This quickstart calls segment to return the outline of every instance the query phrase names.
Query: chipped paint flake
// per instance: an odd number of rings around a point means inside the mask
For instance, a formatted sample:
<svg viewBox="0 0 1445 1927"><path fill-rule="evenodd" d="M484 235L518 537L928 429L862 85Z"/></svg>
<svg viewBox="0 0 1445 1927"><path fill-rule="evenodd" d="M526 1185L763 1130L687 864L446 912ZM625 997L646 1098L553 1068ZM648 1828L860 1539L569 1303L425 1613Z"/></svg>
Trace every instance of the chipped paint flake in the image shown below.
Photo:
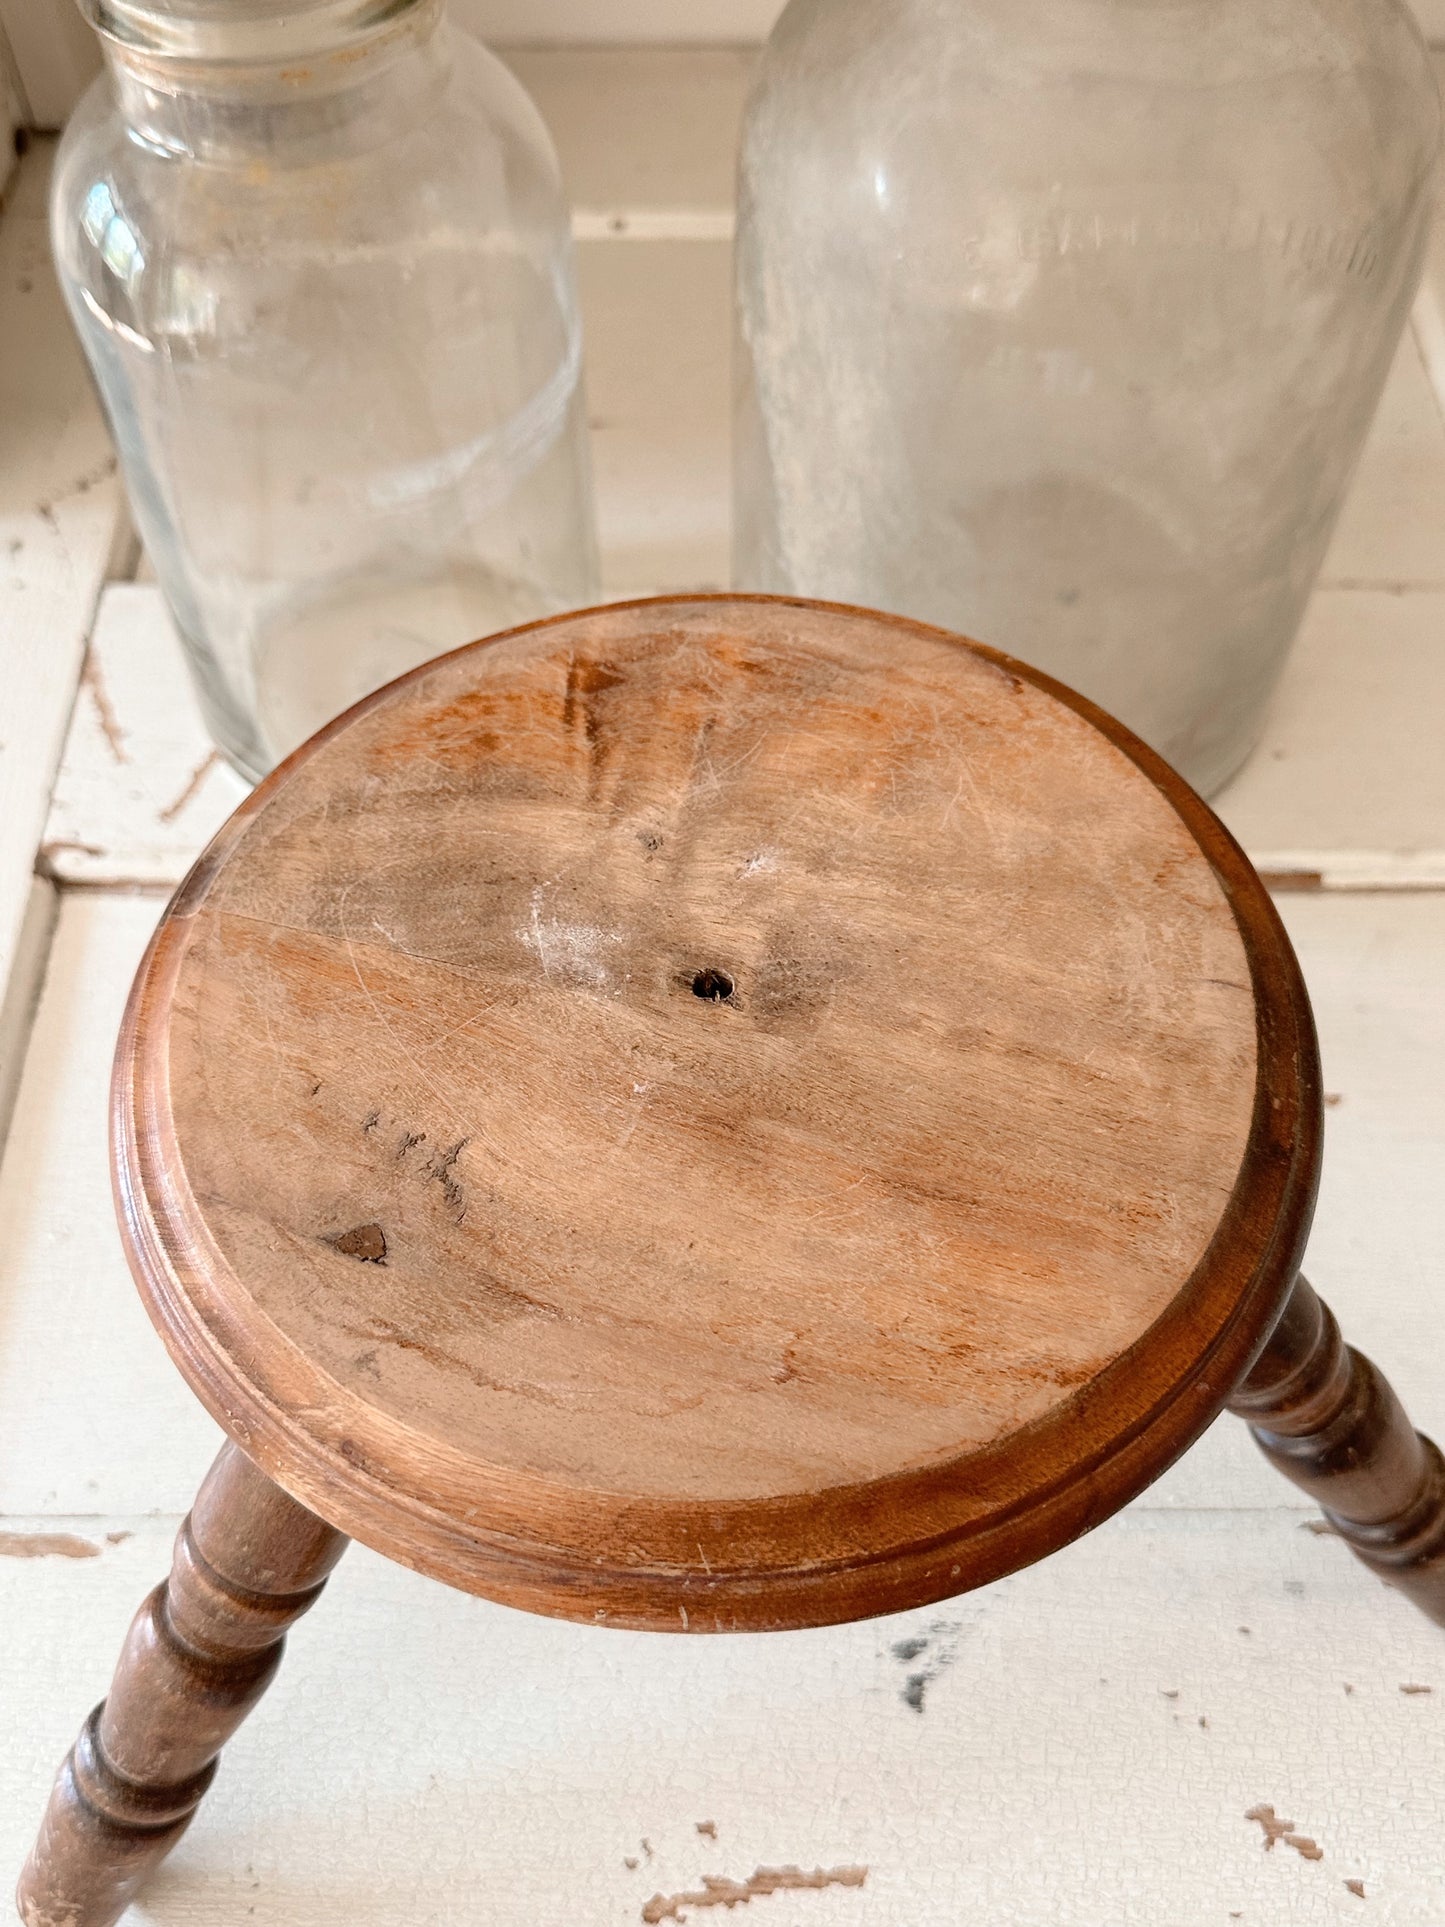
<svg viewBox="0 0 1445 1927"><path fill-rule="evenodd" d="M1263 1844L1266 1851L1271 1851L1280 1839L1307 1860L1318 1861L1324 1857L1323 1849L1310 1837L1295 1831L1295 1822L1278 1817L1272 1805L1259 1804L1246 1811L1244 1817L1259 1824L1264 1834Z"/></svg>
<svg viewBox="0 0 1445 1927"><path fill-rule="evenodd" d="M108 692L97 654L92 647L87 653L81 675L81 682L91 699L98 723L114 761L118 764L127 764L131 760L126 745L126 733L121 726L115 709Z"/></svg>
<svg viewBox="0 0 1445 1927"><path fill-rule="evenodd" d="M656 1894L642 1906L641 1919L649 1927L668 1920L682 1922L687 1918L682 1909L731 1908L750 1903L755 1898L787 1891L821 1889L835 1886L863 1888L868 1870L864 1867L852 1866L805 1871L795 1866L779 1868L758 1868L747 1881L736 1881L725 1877L704 1875L702 1888L667 1896Z"/></svg>
<svg viewBox="0 0 1445 1927"><path fill-rule="evenodd" d="M192 769L185 784L172 801L157 812L158 821L165 824L171 824L198 794L210 773L220 763L220 751L213 747Z"/></svg>
<svg viewBox="0 0 1445 1927"><path fill-rule="evenodd" d="M101 1549L96 1543L76 1535L63 1533L26 1533L0 1532L0 1557L27 1559L58 1557L70 1559L91 1559L99 1556Z"/></svg>

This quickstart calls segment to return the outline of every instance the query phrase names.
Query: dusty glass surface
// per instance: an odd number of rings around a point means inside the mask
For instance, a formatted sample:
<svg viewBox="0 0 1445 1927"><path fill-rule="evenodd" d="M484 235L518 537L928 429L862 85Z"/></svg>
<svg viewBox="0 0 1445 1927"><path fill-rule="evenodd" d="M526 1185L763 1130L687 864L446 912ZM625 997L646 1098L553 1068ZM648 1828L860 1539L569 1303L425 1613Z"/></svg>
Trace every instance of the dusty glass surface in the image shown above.
<svg viewBox="0 0 1445 1927"><path fill-rule="evenodd" d="M1206 792L1217 789L1250 750L1319 565L1416 287L1428 219L1440 111L1427 51L1399 0L791 0L769 43L746 117L740 172L735 578L738 586L843 598L946 624L1038 664L1120 715Z"/></svg>
<svg viewBox="0 0 1445 1927"><path fill-rule="evenodd" d="M550 141L528 97L499 61L441 21L439 0L318 0L281 10L254 0L92 0L108 63L62 140L53 193L53 237L64 286L111 419L137 522L184 641L213 736L241 771L254 778L352 700L443 648L596 596L595 546L569 222Z"/></svg>

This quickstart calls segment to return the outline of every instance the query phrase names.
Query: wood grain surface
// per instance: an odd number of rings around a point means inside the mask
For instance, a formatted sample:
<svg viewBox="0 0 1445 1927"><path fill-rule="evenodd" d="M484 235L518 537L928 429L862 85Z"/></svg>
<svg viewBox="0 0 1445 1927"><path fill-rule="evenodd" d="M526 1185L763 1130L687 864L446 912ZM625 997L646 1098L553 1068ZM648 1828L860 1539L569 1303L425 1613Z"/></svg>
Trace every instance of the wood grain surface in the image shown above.
<svg viewBox="0 0 1445 1927"><path fill-rule="evenodd" d="M117 1182L136 1275L167 1340L207 1405L274 1478L343 1529L459 1585L605 1623L710 1627L813 1622L942 1596L1052 1548L1146 1484L1215 1412L1277 1309L1299 1256L1317 1169L1314 1042L1289 947L1250 868L1202 804L1114 724L1018 665L914 624L785 601L696 597L589 611L460 652L362 705L280 769L220 834L174 902L138 978L117 1067Z"/></svg>

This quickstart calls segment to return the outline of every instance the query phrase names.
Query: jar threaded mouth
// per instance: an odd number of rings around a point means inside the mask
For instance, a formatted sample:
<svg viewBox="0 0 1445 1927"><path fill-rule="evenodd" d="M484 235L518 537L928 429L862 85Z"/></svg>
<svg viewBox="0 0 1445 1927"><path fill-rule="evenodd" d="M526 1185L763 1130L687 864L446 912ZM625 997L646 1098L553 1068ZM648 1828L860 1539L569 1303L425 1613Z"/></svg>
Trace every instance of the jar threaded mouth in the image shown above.
<svg viewBox="0 0 1445 1927"><path fill-rule="evenodd" d="M438 12L442 0L317 0L291 8L279 19L270 0L238 0L237 5L215 0L80 0L81 10L98 35L120 47L153 56L182 60L266 63L324 55L345 49L418 11Z"/></svg>

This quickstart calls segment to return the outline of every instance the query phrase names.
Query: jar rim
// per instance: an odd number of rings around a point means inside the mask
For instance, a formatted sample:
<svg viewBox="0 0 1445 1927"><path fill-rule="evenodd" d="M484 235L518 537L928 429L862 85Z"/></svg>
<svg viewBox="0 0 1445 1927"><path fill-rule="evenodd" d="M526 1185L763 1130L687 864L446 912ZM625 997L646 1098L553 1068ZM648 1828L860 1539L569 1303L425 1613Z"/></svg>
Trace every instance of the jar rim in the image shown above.
<svg viewBox="0 0 1445 1927"><path fill-rule="evenodd" d="M265 62L310 56L343 48L425 5L427 0L301 0L278 11L274 0L80 0L81 10L97 34L123 48L149 55L187 60Z"/></svg>

